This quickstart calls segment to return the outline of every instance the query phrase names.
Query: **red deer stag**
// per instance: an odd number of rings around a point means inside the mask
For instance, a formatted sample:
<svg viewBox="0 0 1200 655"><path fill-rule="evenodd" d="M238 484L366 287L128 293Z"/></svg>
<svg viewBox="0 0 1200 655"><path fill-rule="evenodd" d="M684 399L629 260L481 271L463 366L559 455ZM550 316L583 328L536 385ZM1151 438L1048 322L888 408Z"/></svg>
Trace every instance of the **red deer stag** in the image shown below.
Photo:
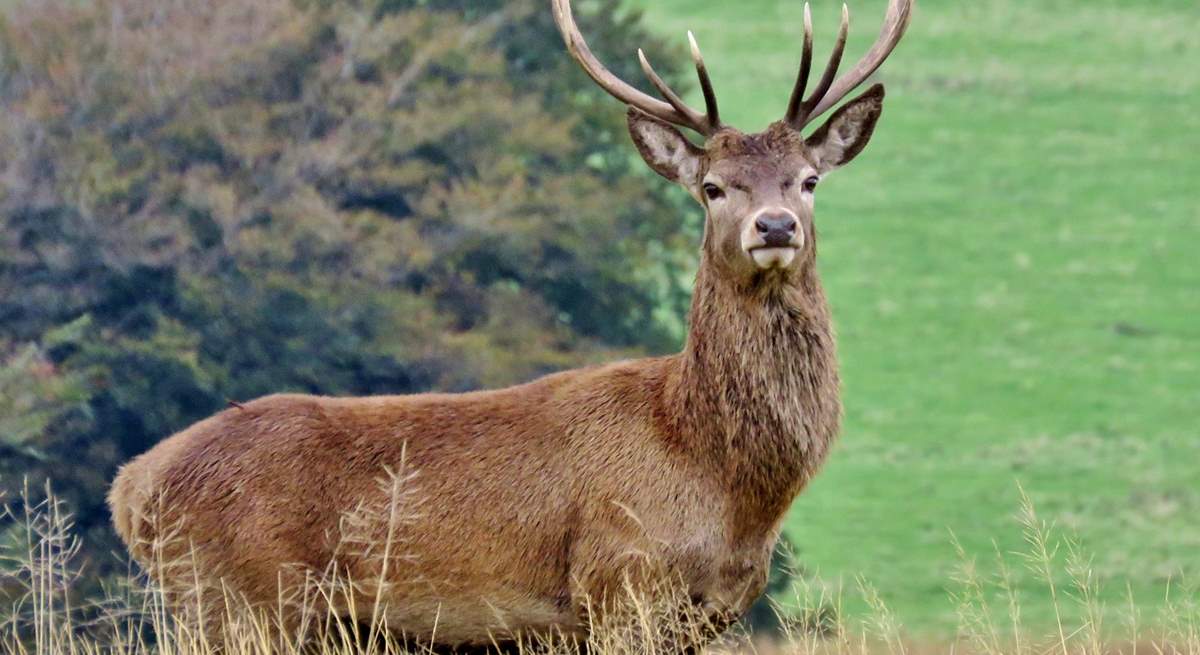
<svg viewBox="0 0 1200 655"><path fill-rule="evenodd" d="M685 349L678 354L562 372L513 388L471 393L356 398L274 395L231 408L168 438L121 469L109 497L116 528L140 563L169 588L209 580L253 604L270 604L336 560L338 572L358 582L334 612L360 602L383 613L388 627L415 639L446 645L484 644L551 632L587 638L590 621L650 568L677 581L700 611L727 619L743 613L762 591L785 511L823 463L839 427L841 409L833 327L815 263L814 191L823 176L853 159L866 145L881 113L885 90L878 84L844 105L806 138L801 130L871 76L899 42L910 19L912 0L891 0L878 41L850 72L836 76L849 28L846 9L832 56L811 95L805 95L812 59L812 27L806 5L800 71L784 117L759 134L746 134L723 124L700 50L690 41L707 111L691 109L663 82L640 52L641 66L664 100L655 99L617 78L592 54L573 19L569 0L552 0L555 18L571 54L596 83L628 106L628 126L638 151L653 170L685 187L708 212ZM163 564L187 551L194 565L174 570ZM703 146L695 145L673 126L688 128L705 138ZM383 520L361 520L374 507Z"/></svg>

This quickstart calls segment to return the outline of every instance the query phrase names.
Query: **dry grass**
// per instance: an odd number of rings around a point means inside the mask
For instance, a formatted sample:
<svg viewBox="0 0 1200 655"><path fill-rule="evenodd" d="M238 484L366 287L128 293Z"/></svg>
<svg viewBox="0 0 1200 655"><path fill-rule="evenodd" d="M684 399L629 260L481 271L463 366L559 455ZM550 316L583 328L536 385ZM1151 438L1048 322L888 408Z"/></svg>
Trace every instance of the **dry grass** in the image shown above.
<svg viewBox="0 0 1200 655"><path fill-rule="evenodd" d="M1018 518L1027 548L1021 553L993 552L985 569L951 536L960 560L950 583L959 619L957 632L935 641L913 639L867 580L858 579L857 592L872 610L867 619L853 623L839 619L842 599L801 576L785 605L782 634L756 639L737 627L709 647L710 652L815 655L906 655L929 652L1005 655L1106 655L1113 654L1200 655L1200 610L1195 589L1176 585L1164 590L1166 610L1148 620L1130 598L1122 625L1104 625L1103 617L1112 615L1099 603L1099 582L1081 545L1041 519L1024 491ZM7 505L0 588L8 603L0 614L0 649L7 654L88 655L205 655L216 653L251 655L272 653L318 655L428 653L426 645L406 643L386 626L386 614L376 607L365 613L350 606L350 619L338 619L327 608L348 606L338 598L352 585L325 580L303 595L301 623L283 621L285 602L294 609L296 600L280 599L280 608L250 608L224 589L216 598L223 629L205 631L168 609L167 593L134 574L109 587L102 602L77 599L82 574L75 561L80 546L64 508L47 490L48 500L33 503L28 493ZM672 645L697 640L712 628L703 617L682 610L684 594L658 593L654 603L631 591L627 613L593 626L588 644L553 635L514 645L514 651L573 655L583 653L658 655L679 650ZM1036 633L1022 615L1022 597L1031 593L1049 593L1054 610L1049 633ZM1015 584L1014 568L1025 567L1040 579L1041 589L1022 589ZM1068 588L1056 583L1064 569L1070 582ZM209 612L178 612L182 615L214 616Z"/></svg>

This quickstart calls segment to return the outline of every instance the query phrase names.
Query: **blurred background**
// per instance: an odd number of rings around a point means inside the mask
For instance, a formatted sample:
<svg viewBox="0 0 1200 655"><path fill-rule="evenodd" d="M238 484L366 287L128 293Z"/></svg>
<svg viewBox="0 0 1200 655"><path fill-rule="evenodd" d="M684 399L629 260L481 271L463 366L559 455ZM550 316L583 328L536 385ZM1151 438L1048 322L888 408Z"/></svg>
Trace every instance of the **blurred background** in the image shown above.
<svg viewBox="0 0 1200 655"><path fill-rule="evenodd" d="M48 478L74 515L91 585L126 570L102 500L117 466L173 432L236 401L282 390L347 395L492 388L582 364L678 350L704 217L690 199L643 167L625 133L622 107L595 87L566 55L544 0L444 0L0 0L0 484L14 495L27 479L35 497ZM1106 601L1154 608L1170 581L1200 574L1200 7L1193 0L920 0L908 36L878 75L890 92L884 116L866 155L822 185L817 197L821 269L839 327L846 419L840 446L820 477L797 502L786 526L796 577L835 596L861 575L914 633L943 631L957 620L946 589L958 569L952 533L970 558L1021 549L1018 482L1048 519L1087 546ZM693 84L683 34L691 28L703 46L727 122L754 131L781 117L799 59L801 0L576 0L581 27L602 59L625 80L642 83L634 54L639 46L678 89ZM854 0L848 60L859 57L876 36L886 1ZM1029 619L1048 620L1049 601L1028 570L1013 571ZM841 3L813 1L818 62L834 38ZM848 594L833 612L864 612L864 601Z"/></svg>

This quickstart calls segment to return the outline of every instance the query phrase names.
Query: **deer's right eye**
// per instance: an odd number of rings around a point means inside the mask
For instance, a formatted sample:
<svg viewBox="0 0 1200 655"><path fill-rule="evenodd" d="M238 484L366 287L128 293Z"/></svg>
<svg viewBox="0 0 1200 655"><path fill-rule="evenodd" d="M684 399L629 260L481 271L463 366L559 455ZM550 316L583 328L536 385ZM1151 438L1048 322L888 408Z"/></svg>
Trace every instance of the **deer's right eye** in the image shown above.
<svg viewBox="0 0 1200 655"><path fill-rule="evenodd" d="M710 200L716 200L724 197L724 191L717 185L710 183L703 184L703 190L706 196Z"/></svg>

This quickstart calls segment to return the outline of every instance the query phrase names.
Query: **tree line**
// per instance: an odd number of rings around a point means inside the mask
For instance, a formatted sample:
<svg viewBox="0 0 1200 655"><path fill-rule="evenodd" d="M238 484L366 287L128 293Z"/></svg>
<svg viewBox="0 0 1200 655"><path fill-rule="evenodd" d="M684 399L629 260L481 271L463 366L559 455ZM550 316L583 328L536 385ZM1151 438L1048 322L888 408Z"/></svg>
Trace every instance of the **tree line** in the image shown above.
<svg viewBox="0 0 1200 655"><path fill-rule="evenodd" d="M235 402L281 391L350 395L466 390L521 382L553 370L679 347L700 216L632 157L620 108L591 84L566 56L546 5L538 0L276 0L187 3L155 0L47 0L0 5L0 482L8 491L49 478L72 512L93 573L122 570L103 498L117 466L170 434ZM667 49L614 0L582 3L581 23L601 56L626 80L640 77L633 52L645 47L655 62L685 61L684 52Z"/></svg>

